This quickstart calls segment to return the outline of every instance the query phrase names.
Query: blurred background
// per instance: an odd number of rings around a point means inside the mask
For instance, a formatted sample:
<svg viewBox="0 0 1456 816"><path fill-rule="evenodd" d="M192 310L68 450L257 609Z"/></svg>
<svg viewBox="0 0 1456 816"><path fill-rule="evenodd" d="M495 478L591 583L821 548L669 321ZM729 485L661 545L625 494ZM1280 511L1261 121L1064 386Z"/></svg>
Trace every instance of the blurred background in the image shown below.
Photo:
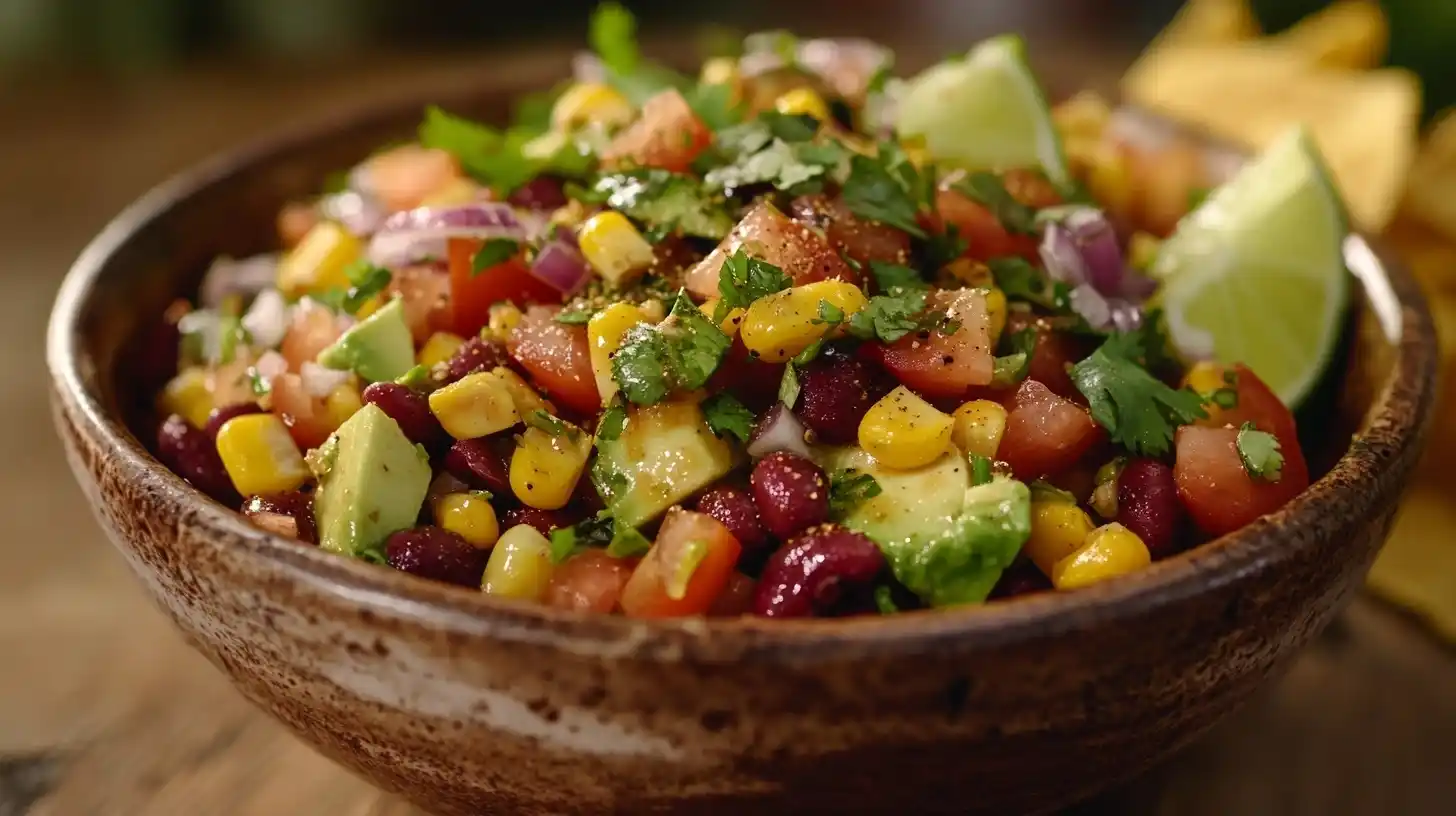
<svg viewBox="0 0 1456 816"><path fill-rule="evenodd" d="M56 286L81 247L124 205L155 183L205 156L277 128L369 100L493 70L520 52L558 61L565 76L571 51L582 46L592 0L522 3L440 0L0 0L0 221L6 292L0 303L0 452L0 515L9 521L0 545L0 814L410 813L303 747L250 708L205 661L191 653L144 597L91 520L50 429L40 337ZM1171 764L1085 812L1168 814L1445 814L1456 797L1456 600L1456 501L1438 465L1428 469L1365 598L1281 680L1244 713ZM783 27L809 34L870 36L896 48L909 71L1006 29L1026 33L1035 62L1115 98L1124 72L1180 9L1179 0L734 0L626 2L637 13L649 51L715 49L755 29ZM1407 67L1421 80L1420 127L1430 129L1456 97L1456 0L1387 0L1381 3L1381 50L1345 74L1382 64ZM1406 195L1383 230L1439 298L1441 313L1455 317L1456 229L1439 216L1456 191L1453 175L1445 197ZM1276 33L1328 4L1320 0L1198 1L1208 30L1251 10L1263 32ZM1415 122L1372 128L1372 151L1381 152L1391 131L1415 144ZM1416 162L1433 172L1451 168L1434 133ZM1225 25L1222 39L1248 38L1253 31Z"/></svg>

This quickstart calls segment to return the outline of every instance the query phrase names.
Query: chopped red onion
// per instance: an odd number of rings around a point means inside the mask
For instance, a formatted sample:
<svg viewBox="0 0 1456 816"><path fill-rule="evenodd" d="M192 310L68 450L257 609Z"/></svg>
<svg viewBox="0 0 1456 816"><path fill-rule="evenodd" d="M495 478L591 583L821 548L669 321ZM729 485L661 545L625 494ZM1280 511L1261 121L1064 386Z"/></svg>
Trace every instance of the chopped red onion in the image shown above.
<svg viewBox="0 0 1456 816"><path fill-rule="evenodd" d="M1111 308L1105 298L1089 283L1082 283L1075 286L1070 293L1069 299L1073 309L1086 320L1089 326L1095 329L1105 329L1111 322Z"/></svg>
<svg viewBox="0 0 1456 816"><path fill-rule="evenodd" d="M347 382L350 375L347 370L335 370L327 368L312 361L306 361L300 367L300 378L305 391L312 397L322 399L327 397Z"/></svg>
<svg viewBox="0 0 1456 816"><path fill-rule="evenodd" d="M821 38L802 41L797 45L796 56L799 64L819 76L840 96L854 100L863 98L873 77L882 69L892 64L894 55L889 49L868 39L858 38Z"/></svg>
<svg viewBox="0 0 1456 816"><path fill-rule="evenodd" d="M263 348L276 348L282 341L288 328L289 318L289 307L279 290L268 288L258 293L247 311L241 318L242 325L250 335L255 346Z"/></svg>
<svg viewBox="0 0 1456 816"><path fill-rule="evenodd" d="M571 240L558 235L540 250L532 263L530 272L535 277L566 295L573 294L588 282L592 275L591 267Z"/></svg>
<svg viewBox="0 0 1456 816"><path fill-rule="evenodd" d="M1104 213L1092 207L1069 206L1043 212L1044 227L1039 253L1051 278L1072 285L1071 303L1074 310L1083 317L1092 328L1101 330L1113 327L1123 331L1133 330L1142 324L1141 304L1157 289L1154 281L1126 265L1114 229Z"/></svg>
<svg viewBox="0 0 1456 816"><path fill-rule="evenodd" d="M752 458L758 459L777 451L785 451L807 458L812 458L812 454L806 438L807 430L803 424L784 403L778 402L765 413L754 426L746 450Z"/></svg>
<svg viewBox="0 0 1456 816"><path fill-rule="evenodd" d="M383 206L370 193L353 190L346 190L338 193L326 195L319 200L318 207L320 214L327 219L338 222L352 234L362 237L370 236L379 230L388 215Z"/></svg>
<svg viewBox="0 0 1456 816"><path fill-rule="evenodd" d="M530 235L512 207L506 203L482 201L453 207L422 207L397 213L388 218L374 235L368 251L371 262L388 267L398 267L445 255L447 241L451 238L487 239L502 238L518 241L525 241Z"/></svg>
<svg viewBox="0 0 1456 816"><path fill-rule="evenodd" d="M274 285L280 256L276 253L266 253L239 259L220 257L214 261L205 275L199 290L199 300L203 307L216 307L231 294L249 297Z"/></svg>

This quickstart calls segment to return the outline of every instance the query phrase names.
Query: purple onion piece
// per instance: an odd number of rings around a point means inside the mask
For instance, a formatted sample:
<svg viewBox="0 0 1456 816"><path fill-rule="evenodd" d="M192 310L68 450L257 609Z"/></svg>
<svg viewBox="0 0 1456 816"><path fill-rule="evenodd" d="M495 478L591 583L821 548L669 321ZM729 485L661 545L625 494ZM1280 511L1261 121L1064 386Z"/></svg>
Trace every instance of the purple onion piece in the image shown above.
<svg viewBox="0 0 1456 816"><path fill-rule="evenodd" d="M531 274L535 277L566 295L573 294L588 282L592 275L592 270L579 250L570 242L557 238L549 242L540 250L531 266Z"/></svg>
<svg viewBox="0 0 1456 816"><path fill-rule="evenodd" d="M1086 266L1070 231L1058 222L1048 222L1045 227L1039 249L1039 254L1048 273L1055 280L1067 283L1075 287L1087 283L1088 277Z"/></svg>
<svg viewBox="0 0 1456 816"><path fill-rule="evenodd" d="M394 214L386 220L372 238L368 253L371 262L388 267L407 265L429 258L442 258L449 238L490 239L495 237L524 242L531 234L510 205L497 202L477 202L453 207L422 207Z"/></svg>
<svg viewBox="0 0 1456 816"><path fill-rule="evenodd" d="M346 190L341 192L327 195L320 199L318 203L319 211L325 218L339 222L352 234L362 237L370 236L380 229L388 215L383 206L370 193L357 190Z"/></svg>
<svg viewBox="0 0 1456 816"><path fill-rule="evenodd" d="M223 300L232 295L251 297L273 286L276 280L280 255L276 253L267 253L240 259L222 257L215 260L206 273L199 289L199 299L202 306L212 308L221 304Z"/></svg>
<svg viewBox="0 0 1456 816"><path fill-rule="evenodd" d="M1088 281L1101 293L1109 295L1120 291L1125 265L1114 228L1101 211L1093 208L1078 208L1069 214L1063 223L1082 261L1082 266L1086 271Z"/></svg>
<svg viewBox="0 0 1456 816"><path fill-rule="evenodd" d="M759 459L777 451L787 452L812 460L812 453L806 438L806 427L783 402L777 402L758 421L753 428L746 450L752 458Z"/></svg>
<svg viewBox="0 0 1456 816"><path fill-rule="evenodd" d="M1070 294L1070 302L1073 310L1083 317L1091 328L1100 330L1106 328L1111 324L1112 318L1111 307L1106 299L1089 283L1083 283L1074 287Z"/></svg>

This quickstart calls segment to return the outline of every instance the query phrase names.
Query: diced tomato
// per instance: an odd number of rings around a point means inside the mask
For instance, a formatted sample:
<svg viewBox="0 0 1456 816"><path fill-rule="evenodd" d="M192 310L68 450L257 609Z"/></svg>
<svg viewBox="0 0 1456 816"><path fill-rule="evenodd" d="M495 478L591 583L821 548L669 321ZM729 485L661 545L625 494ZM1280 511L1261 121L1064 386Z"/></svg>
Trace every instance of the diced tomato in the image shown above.
<svg viewBox="0 0 1456 816"><path fill-rule="evenodd" d="M697 116L677 89L668 89L644 102L640 118L615 137L603 155L603 161L608 167L630 165L661 168L675 172L686 172L697 157L712 141L712 132Z"/></svg>
<svg viewBox="0 0 1456 816"><path fill-rule="evenodd" d="M479 240L451 239L448 244L450 295L455 331L459 335L468 337L478 332L488 321L490 305L508 300L520 306L538 302L553 303L561 301L561 293L533 276L523 260L516 257L476 274L472 270L473 259L482 244Z"/></svg>
<svg viewBox="0 0 1456 816"><path fill-rule="evenodd" d="M1219 536L1241 528L1263 515L1275 511L1308 486L1308 476L1302 455L1298 455L1297 442L1293 451L1287 451L1280 479L1274 482L1257 479L1247 472L1238 453L1236 443L1238 429L1231 427L1216 428L1185 426L1177 432L1174 474L1180 499L1198 528L1210 535Z"/></svg>
<svg viewBox="0 0 1456 816"><path fill-rule="evenodd" d="M750 614L757 585L755 580L742 573L735 570L730 576L727 586L707 610L707 615L711 617L734 617Z"/></svg>
<svg viewBox="0 0 1456 816"><path fill-rule="evenodd" d="M755 411L765 410L775 402L786 363L770 363L753 357L735 334L733 343L719 367L712 376L706 386L708 393L732 393L749 408Z"/></svg>
<svg viewBox="0 0 1456 816"><path fill-rule="evenodd" d="M900 264L907 262L911 248L911 237L902 230L855 216L840 198L821 195L800 196L791 203L790 210L795 219L822 231L832 247L858 263L866 264L872 261Z"/></svg>
<svg viewBox="0 0 1456 816"><path fill-rule="evenodd" d="M319 353L337 340L344 330L334 312L326 307L315 303L305 307L296 309L280 345L280 352L287 361L290 371L298 372L303 363L316 360Z"/></svg>
<svg viewBox="0 0 1456 816"><path fill-rule="evenodd" d="M292 373L285 373L274 378L271 383L270 397L272 410L284 423L294 440L303 451L322 445L336 427L324 400L311 396L304 387L300 375Z"/></svg>
<svg viewBox="0 0 1456 816"><path fill-rule="evenodd" d="M633 571L634 563L623 559L613 558L600 549L590 549L568 559L553 570L545 598L546 605L567 609L608 613L615 609L625 586Z"/></svg>
<svg viewBox="0 0 1456 816"><path fill-rule="evenodd" d="M1030 261L1039 260L1037 237L1010 233L987 208L955 189L940 189L936 195L937 215L927 220L933 231L942 231L948 226L955 227L957 236L968 245L964 256L983 261L996 257L1021 256Z"/></svg>
<svg viewBox="0 0 1456 816"><path fill-rule="evenodd" d="M560 307L532 306L527 309L507 340L507 348L512 357L529 372L536 385L550 398L583 415L593 415L600 407L600 400L590 362L586 328L580 325L566 325L553 319Z"/></svg>
<svg viewBox="0 0 1456 816"><path fill-rule="evenodd" d="M645 618L698 615L706 613L728 586L741 551L740 543L720 522L705 514L679 509L670 510L663 523L653 546L634 571L623 592L620 605L626 615Z"/></svg>
<svg viewBox="0 0 1456 816"><path fill-rule="evenodd" d="M1299 448L1296 422L1292 413L1254 372L1241 363L1224 369L1232 372L1237 396L1236 406L1226 408L1208 407L1210 417L1195 422L1202 427L1240 427L1246 422L1251 422L1259 429L1272 434L1278 439L1287 463L1294 453L1302 466L1304 458Z"/></svg>
<svg viewBox="0 0 1456 816"><path fill-rule="evenodd" d="M881 363L907 387L929 397L959 397L975 386L991 383L994 361L989 336L989 321L984 292L977 289L938 290L928 297L928 308L945 311L948 317L960 323L959 328L950 336L936 331L910 333L879 351Z"/></svg>
<svg viewBox="0 0 1456 816"><path fill-rule="evenodd" d="M1031 327L1037 329L1037 340L1033 351L1028 374L1029 378L1039 381L1059 396L1081 403L1085 399L1076 388L1068 372L1068 368L1088 356L1095 348L1095 344L1087 339L1061 331L1054 331L1044 320L1025 313L1014 311L1009 315L1005 332L1012 333Z"/></svg>
<svg viewBox="0 0 1456 816"><path fill-rule="evenodd" d="M1084 408L1055 394L1039 381L1029 379L1024 381L1007 403L1008 414L1004 433L996 457L1009 463L1017 477L1024 480L1056 475L1074 466L1101 437L1101 430Z"/></svg>
<svg viewBox="0 0 1456 816"><path fill-rule="evenodd" d="M1012 169L1003 173L1001 177L1007 192L1017 201L1032 208L1039 209L1061 205L1065 202L1053 183L1043 174L1025 169Z"/></svg>
<svg viewBox="0 0 1456 816"><path fill-rule="evenodd" d="M859 276L829 244L826 239L785 215L769 202L761 201L748 212L716 249L688 272L685 279L688 290L703 299L719 296L719 275L724 261L741 247L747 247L752 254L780 268L797 285L828 279L838 279L858 282Z"/></svg>
<svg viewBox="0 0 1456 816"><path fill-rule="evenodd" d="M451 307L451 277L444 268L433 266L412 266L400 270L394 274L387 291L390 296L398 295L401 300L405 319L417 345L424 343L433 332L453 330L453 315Z"/></svg>
<svg viewBox="0 0 1456 816"><path fill-rule="evenodd" d="M362 172L367 189L390 211L408 210L419 206L430 196L460 176L459 164L451 153L444 150L423 147L416 144L408 144L378 153L365 162Z"/></svg>

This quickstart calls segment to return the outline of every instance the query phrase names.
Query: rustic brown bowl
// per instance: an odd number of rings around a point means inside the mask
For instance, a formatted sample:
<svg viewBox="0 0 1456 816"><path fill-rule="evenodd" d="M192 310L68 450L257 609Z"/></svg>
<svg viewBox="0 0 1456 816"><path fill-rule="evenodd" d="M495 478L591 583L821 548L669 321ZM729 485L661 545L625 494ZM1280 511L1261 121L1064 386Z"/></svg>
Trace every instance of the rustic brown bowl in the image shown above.
<svg viewBox="0 0 1456 816"><path fill-rule="evenodd" d="M55 418L74 470L109 534L147 588L191 641L249 697L319 749L380 785L439 813L696 812L1033 812L1088 796L1138 773L1227 715L1336 615L1360 584L1387 531L1431 416L1436 346L1430 318L1412 277L1351 238L1348 262L1365 285L1340 370L1322 395L1311 444L1330 470L1287 508L1229 536L1121 580L1066 594L1045 594L973 608L870 619L797 622L652 622L568 613L498 600L338 557L266 534L196 491L153 459L123 417L135 396L127 345L173 296L188 292L212 255L267 249L276 208L413 125L425 98L486 115L501 116L510 93L549 78L522 70L496 84L436 92L267 143L188 172L130 207L81 255L58 296L47 339Z"/></svg>

